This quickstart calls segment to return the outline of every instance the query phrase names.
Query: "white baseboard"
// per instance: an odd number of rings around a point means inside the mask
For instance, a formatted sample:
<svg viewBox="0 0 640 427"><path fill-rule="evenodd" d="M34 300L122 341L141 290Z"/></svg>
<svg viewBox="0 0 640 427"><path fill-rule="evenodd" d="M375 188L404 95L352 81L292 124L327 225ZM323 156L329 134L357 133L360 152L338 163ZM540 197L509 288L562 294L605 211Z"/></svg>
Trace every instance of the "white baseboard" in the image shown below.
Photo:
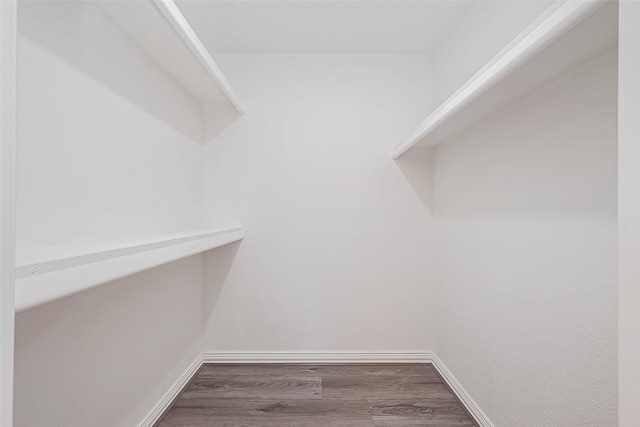
<svg viewBox="0 0 640 427"><path fill-rule="evenodd" d="M160 418L178 396L183 389L189 382L197 372L203 364L203 360L202 355L198 355L195 359L180 376L176 381L162 397L159 401L138 425L138 427L152 427Z"/></svg>
<svg viewBox="0 0 640 427"><path fill-rule="evenodd" d="M461 384L439 358L434 354L432 354L432 365L447 384L477 424L481 427L495 427L488 417Z"/></svg>
<svg viewBox="0 0 640 427"><path fill-rule="evenodd" d="M416 352L204 352L203 357L204 363L226 363L230 364L235 363L431 363L432 357L432 352L414 351Z"/></svg>
<svg viewBox="0 0 640 427"><path fill-rule="evenodd" d="M171 387L143 420L139 423L138 427L152 427L160 418L202 365L206 363L213 364L272 363L413 363L431 363L475 421L481 427L495 427L483 411L439 358L432 352L425 351L403 352L213 352L209 351L200 354Z"/></svg>

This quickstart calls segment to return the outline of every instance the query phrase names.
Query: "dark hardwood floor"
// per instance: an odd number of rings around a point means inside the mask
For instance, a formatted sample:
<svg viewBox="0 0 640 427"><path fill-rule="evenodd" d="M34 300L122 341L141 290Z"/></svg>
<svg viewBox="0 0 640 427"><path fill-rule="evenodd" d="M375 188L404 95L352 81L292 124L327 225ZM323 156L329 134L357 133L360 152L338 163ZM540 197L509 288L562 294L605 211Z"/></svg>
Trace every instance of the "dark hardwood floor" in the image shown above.
<svg viewBox="0 0 640 427"><path fill-rule="evenodd" d="M204 365L156 426L165 427L208 426L215 427L370 427L374 426L403 427L436 426L440 427L461 426L475 426L469 416L431 366L426 364L308 365L297 364L279 365L274 364L256 365L216 365Z"/></svg>

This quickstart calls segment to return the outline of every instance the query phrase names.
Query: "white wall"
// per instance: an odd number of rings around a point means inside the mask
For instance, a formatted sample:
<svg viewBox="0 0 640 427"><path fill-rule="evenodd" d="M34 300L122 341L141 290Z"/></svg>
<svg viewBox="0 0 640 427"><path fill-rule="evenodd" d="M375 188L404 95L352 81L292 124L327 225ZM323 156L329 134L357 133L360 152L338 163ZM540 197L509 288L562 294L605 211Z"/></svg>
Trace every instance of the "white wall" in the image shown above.
<svg viewBox="0 0 640 427"><path fill-rule="evenodd" d="M640 19L640 3L631 1L620 1L619 60L619 185L619 289L618 293L619 309L619 422L621 427L630 427L640 425L640 367L640 333L638 327L640 323L640 225L640 166L640 122L638 118L640 114L640 85L637 80L640 73L640 52L638 48L640 41L640 29L637 25Z"/></svg>
<svg viewBox="0 0 640 427"><path fill-rule="evenodd" d="M250 112L205 146L204 171L205 221L214 224L239 221L247 231L223 288L209 290L218 300L209 316L205 340L205 350L252 351L377 351L431 350L430 253L432 234L429 209L395 163L390 160L390 148L399 136L408 132L431 108L431 57L424 55L217 55L218 60Z"/></svg>
<svg viewBox="0 0 640 427"><path fill-rule="evenodd" d="M451 95L520 33L551 5L554 1L537 0L535 1L477 1L470 4L448 33L435 52L435 102L439 104Z"/></svg>
<svg viewBox="0 0 640 427"><path fill-rule="evenodd" d="M201 226L201 106L102 15L91 2L19 2L18 75L17 232L18 250L186 230ZM15 426L99 426L136 425L196 356L202 325L202 260L198 255L118 281L21 313L16 321Z"/></svg>
<svg viewBox="0 0 640 427"><path fill-rule="evenodd" d="M434 156L434 213L438 229L436 287L437 333L434 350L497 426L617 426L616 243L617 52L611 50L534 95L439 147Z"/></svg>
<svg viewBox="0 0 640 427"><path fill-rule="evenodd" d="M50 303L39 308L19 313L16 318L15 426L136 426L200 352L199 342L202 318L202 257L195 256L161 266L115 282Z"/></svg>
<svg viewBox="0 0 640 427"><path fill-rule="evenodd" d="M199 225L201 220L201 110L199 104L117 29L89 2L21 2L19 7L18 78L17 245L19 250L191 229Z"/></svg>

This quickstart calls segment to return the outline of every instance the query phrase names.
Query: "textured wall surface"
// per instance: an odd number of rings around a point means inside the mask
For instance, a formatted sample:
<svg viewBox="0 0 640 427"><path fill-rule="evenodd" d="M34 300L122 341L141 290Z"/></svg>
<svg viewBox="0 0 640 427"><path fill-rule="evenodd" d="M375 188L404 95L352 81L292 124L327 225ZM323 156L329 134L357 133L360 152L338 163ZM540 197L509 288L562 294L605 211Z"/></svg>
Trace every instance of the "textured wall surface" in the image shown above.
<svg viewBox="0 0 640 427"><path fill-rule="evenodd" d="M17 129L17 250L181 231L198 226L201 219L201 110L199 104L141 50L134 45L89 2L22 2L19 6Z"/></svg>
<svg viewBox="0 0 640 427"><path fill-rule="evenodd" d="M638 24L640 17L640 3L631 1L620 1L620 22L619 47L620 63L619 86L619 330L620 350L619 367L620 395L619 422L621 427L631 427L640 425L640 383L640 330L640 252L640 197L640 142L640 85L637 78L640 73L640 28Z"/></svg>
<svg viewBox="0 0 640 427"><path fill-rule="evenodd" d="M436 288L437 337L434 350L497 426L613 426L617 425L616 244L616 199L617 57L612 50L523 101L439 147L434 156L435 207L434 215L438 228Z"/></svg>
<svg viewBox="0 0 640 427"><path fill-rule="evenodd" d="M209 291L218 297L206 331L207 350L358 351L431 350L429 259L431 236L429 209L398 166L390 160L390 147L429 111L431 95L431 57L424 55L221 55L217 58L251 111L205 146L205 220L215 225L238 220L247 232L223 288Z"/></svg>

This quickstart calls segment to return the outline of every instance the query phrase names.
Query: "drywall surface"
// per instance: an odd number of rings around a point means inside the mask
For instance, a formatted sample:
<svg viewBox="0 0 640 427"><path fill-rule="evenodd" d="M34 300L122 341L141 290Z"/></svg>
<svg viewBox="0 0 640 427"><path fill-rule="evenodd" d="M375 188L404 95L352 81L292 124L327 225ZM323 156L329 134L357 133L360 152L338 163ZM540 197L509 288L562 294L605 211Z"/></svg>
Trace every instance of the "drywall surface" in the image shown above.
<svg viewBox="0 0 640 427"><path fill-rule="evenodd" d="M221 53L269 54L304 53L310 54L341 53L424 53L431 52L461 12L468 5L468 1L288 1L253 2L239 1L200 1L178 0L177 5L210 52Z"/></svg>
<svg viewBox="0 0 640 427"><path fill-rule="evenodd" d="M426 55L286 55L216 55L217 60L245 102L250 112L206 144L204 160L205 221L215 225L239 221L247 232L222 287L207 289L212 286L205 278L205 293L218 302L205 301L212 309L204 314L208 321L205 336L205 350L250 351L374 351L431 350L430 251L432 240L428 203L413 188L402 171L390 158L390 149L397 136L405 134L431 109L431 58Z"/></svg>
<svg viewBox="0 0 640 427"><path fill-rule="evenodd" d="M520 33L551 5L554 1L506 1L477 1L468 6L435 51L435 101L438 105L451 95L464 83L505 47Z"/></svg>
<svg viewBox="0 0 640 427"><path fill-rule="evenodd" d="M434 350L496 426L617 426L616 192L617 188L617 51L608 51L553 84L439 147L434 155L434 213L438 229L435 278L437 327Z"/></svg>
<svg viewBox="0 0 640 427"><path fill-rule="evenodd" d="M201 331L202 256L193 256L18 314L16 318L15 408L15 426L86 426L105 427L137 425L200 352L199 339Z"/></svg>
<svg viewBox="0 0 640 427"><path fill-rule="evenodd" d="M637 25L640 19L640 3L631 1L620 1L620 10L619 55L619 227L619 283L619 426L630 427L640 425L640 356L640 279L640 189L640 120L640 85L637 78L640 73L640 52L638 48L640 41L640 29Z"/></svg>
<svg viewBox="0 0 640 427"><path fill-rule="evenodd" d="M17 133L17 244L18 250L182 231L201 225L201 111L198 103L181 88L137 47L90 2L19 2Z"/></svg>

